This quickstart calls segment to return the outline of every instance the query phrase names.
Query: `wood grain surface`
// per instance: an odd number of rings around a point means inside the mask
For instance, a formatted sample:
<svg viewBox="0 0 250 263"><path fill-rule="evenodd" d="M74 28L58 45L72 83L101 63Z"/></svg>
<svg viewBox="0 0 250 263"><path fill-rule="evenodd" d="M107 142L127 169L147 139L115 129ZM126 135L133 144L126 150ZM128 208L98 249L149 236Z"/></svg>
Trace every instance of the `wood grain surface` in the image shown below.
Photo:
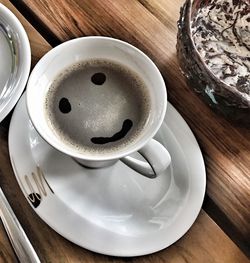
<svg viewBox="0 0 250 263"><path fill-rule="evenodd" d="M7 136L8 130L0 128L0 183L13 209L39 256L42 262L66 262L90 262L111 262L124 263L129 261L137 263L156 263L160 262L177 263L185 263L189 262L196 263L204 262L209 263L219 263L223 262L232 263L246 263L250 261L246 257L240 250L204 211L201 212L191 229L177 242L168 248L152 255L127 259L123 258L118 258L105 256L88 251L68 241L54 231L39 218L32 209L24 197L18 185L12 170L8 154ZM0 262L15 262L13 257L2 228L0 226Z"/></svg>
<svg viewBox="0 0 250 263"><path fill-rule="evenodd" d="M185 83L184 79L180 72L176 56L176 38L177 28L176 23L179 16L179 10L184 0L121 0L117 1L107 0L84 1L78 0L23 0L22 3L37 20L44 27L60 42L77 37L91 35L99 35L110 36L124 40L136 46L149 55L161 70L167 85L169 100L179 111L188 123L194 132L202 149L205 158L207 173L207 192L209 196L232 224L239 232L245 242L249 242L250 226L250 131L243 128L235 127L223 118L217 115L197 97ZM19 1L13 0L14 4Z"/></svg>
<svg viewBox="0 0 250 263"><path fill-rule="evenodd" d="M128 259L108 257L93 253L73 244L62 237L45 224L35 213L29 205L23 195L14 176L10 162L8 152L8 118L4 122L0 124L0 184L30 240L34 246L42 262L125 262L129 261L134 262L168 262L172 263L201 262L224 262L233 263L240 262L244 263L249 261L239 249L204 211L201 212L197 220L185 236L169 248L149 256ZM32 58L33 64L47 51L51 48L49 45L17 11L7 0L0 0L0 3L4 3L8 7L18 16L28 33L31 43L33 55ZM16 262L15 257L2 227L0 224L0 262ZM167 22L164 13L165 11L166 1L152 1L148 1L149 3L147 11L150 15L157 11L162 20ZM215 116L202 104L197 99L198 106L203 105L208 114L207 118L212 116L217 123L227 123ZM175 94L174 87L170 86L170 99L174 102L182 109ZM188 94L195 100L196 98L184 84L176 87L186 90L184 94ZM198 127L194 121L189 120L188 114L183 115L194 128ZM242 137L244 132L226 124ZM225 176L225 171L216 170L216 174L221 172L220 177ZM134 44L140 44L142 49L144 45L136 40ZM236 166L233 162L228 160L229 165ZM212 156L209 158L217 160L217 156ZM173 29L175 26L174 22L169 27ZM197 136L203 131L198 129ZM174 10L168 10L170 16ZM168 74L163 74L166 78L167 82ZM215 146L217 154L220 151ZM236 214L242 213L236 209ZM140 1L145 5L147 1ZM173 65L177 67L176 60ZM243 162L245 168L248 164ZM209 174L211 181L213 176ZM244 191L248 188L243 186ZM31 9L38 10L31 6ZM68 6L72 1L68 1ZM208 157L210 153L206 151ZM216 169L219 165L217 161ZM245 205L248 205L248 199ZM162 67L162 63L158 64ZM242 154L241 149L238 150ZM237 223L239 221L232 221Z"/></svg>
<svg viewBox="0 0 250 263"><path fill-rule="evenodd" d="M6 232L5 232L1 221L0 224L0 262L6 263L9 262L17 262L17 260L15 256L14 252L9 242Z"/></svg>

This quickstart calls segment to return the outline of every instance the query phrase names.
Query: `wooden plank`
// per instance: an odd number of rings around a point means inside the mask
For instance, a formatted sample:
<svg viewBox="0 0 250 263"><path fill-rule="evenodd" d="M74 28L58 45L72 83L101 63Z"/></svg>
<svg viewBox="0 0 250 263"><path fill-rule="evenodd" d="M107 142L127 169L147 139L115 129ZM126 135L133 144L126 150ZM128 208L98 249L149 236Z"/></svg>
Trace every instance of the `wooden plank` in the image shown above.
<svg viewBox="0 0 250 263"><path fill-rule="evenodd" d="M127 259L120 258L108 257L94 253L81 248L68 241L54 231L43 222L34 212L25 199L18 185L12 170L8 154L8 129L0 126L0 183L8 199L30 240L34 246L42 262L111 262L127 262ZM180 263L189 262L219 262L224 262L233 263L240 262L244 263L249 261L247 259L239 249L223 232L211 219L205 212L201 212L197 220L193 226L183 238L169 248L154 254L144 257L132 258L131 261L140 263L149 262L155 263L160 262ZM0 262L15 262L14 256L11 253L6 236L0 228ZM32 37L37 37L37 34L30 34L28 30L29 38L33 41ZM43 49L44 43L42 40L41 45L41 49ZM9 7L9 2L5 1L5 4ZM12 11L16 14L16 9ZM35 56L33 59L40 58ZM37 45L39 50L39 41Z"/></svg>
<svg viewBox="0 0 250 263"><path fill-rule="evenodd" d="M0 262L5 263L10 262L17 263L17 259L16 258L13 250L12 249L5 231L3 226L1 221L0 224Z"/></svg>
<svg viewBox="0 0 250 263"><path fill-rule="evenodd" d="M16 9L8 0L0 0L0 2L11 10L18 18L24 27L28 35L30 42L31 46L32 60L32 66L34 66L39 59L51 48L49 44L44 39L33 27ZM0 262L6 263L11 262L13 263L18 262L2 224L0 221ZM0 148L0 157L3 153L7 159L8 155L7 144L7 139L8 129L7 127L9 123L9 117L7 117L4 122L0 124L0 137L4 140L4 144L1 143ZM5 176L13 175L11 168L5 169L6 167L1 164L0 173L0 177ZM11 199L15 200L16 196L16 191L21 196L20 188L17 186L13 188L12 197ZM22 210L22 206L18 208ZM2 187L2 180L0 184ZM25 200L22 201L26 202Z"/></svg>
<svg viewBox="0 0 250 263"><path fill-rule="evenodd" d="M247 241L250 233L250 179L250 131L243 128L237 128L221 117L212 112L187 86L180 72L176 56L176 35L177 31L176 22L179 16L179 9L184 0L141 0L140 2L135 0L105 1L100 0L92 1L68 0L43 1L39 0L24 0L23 2L38 19L61 41L76 37L88 35L103 35L110 36L128 41L141 49L153 59L160 69L165 79L168 89L169 99L184 117L195 133L205 156L207 171L207 191L209 196L241 233L243 238Z"/></svg>
<svg viewBox="0 0 250 263"><path fill-rule="evenodd" d="M108 257L91 252L81 248L68 241L47 226L35 213L28 204L18 186L10 165L7 150L6 134L0 135L0 182L12 206L24 229L36 250L42 262L76 262L111 262L124 263L128 260L121 258ZM168 248L157 253L144 257L132 258L131 261L138 263L156 263L160 262L181 263L188 263L186 262L198 263L202 262L215 263L225 262L230 263L245 263L250 262L240 250L211 219L205 212L201 212L194 225L183 238ZM8 244L2 243L1 248L7 249Z"/></svg>
<svg viewBox="0 0 250 263"><path fill-rule="evenodd" d="M7 130L0 129L0 183L11 205L24 229L38 254L42 262L84 262L101 262L127 262L126 259L103 256L86 250L79 247L68 241L54 231L39 218L32 209L24 197L18 185L12 170L8 154L7 138L8 134ZM244 263L249 261L247 259L239 249L210 218L203 210L199 216L193 226L184 237L167 249L145 257L132 258L133 262L153 262L151 263L164 262L183 263L190 262L194 263L203 262L221 262L234 263L239 262ZM9 245L7 241L0 232L0 238L1 242L0 251L0 260L2 254L4 261L6 254L10 254Z"/></svg>

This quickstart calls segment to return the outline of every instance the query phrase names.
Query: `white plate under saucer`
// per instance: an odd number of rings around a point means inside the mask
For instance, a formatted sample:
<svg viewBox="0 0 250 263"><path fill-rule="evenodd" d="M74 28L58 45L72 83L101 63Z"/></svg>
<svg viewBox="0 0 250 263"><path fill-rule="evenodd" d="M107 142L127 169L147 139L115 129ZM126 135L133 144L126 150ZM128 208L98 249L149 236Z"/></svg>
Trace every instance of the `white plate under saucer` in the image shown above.
<svg viewBox="0 0 250 263"><path fill-rule="evenodd" d="M117 162L114 166L101 169L87 169L82 167L70 158L54 149L49 145L38 135L28 117L24 95L19 102L12 117L9 133L9 150L13 168L20 187L28 201L37 214L51 227L60 234L71 241L87 249L104 254L118 256L134 256L143 255L155 252L167 247L184 235L194 222L201 208L205 192L206 180L204 162L200 149L194 136L184 120L169 102L165 120L155 138L167 147L172 157L172 163L168 170L155 179L148 179L133 171L121 162Z"/></svg>

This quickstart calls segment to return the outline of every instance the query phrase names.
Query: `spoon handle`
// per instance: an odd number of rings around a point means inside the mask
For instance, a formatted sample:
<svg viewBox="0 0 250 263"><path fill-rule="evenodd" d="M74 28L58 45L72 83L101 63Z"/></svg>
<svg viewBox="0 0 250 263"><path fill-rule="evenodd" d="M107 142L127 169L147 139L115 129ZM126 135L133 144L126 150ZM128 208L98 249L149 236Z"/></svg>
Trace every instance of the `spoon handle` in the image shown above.
<svg viewBox="0 0 250 263"><path fill-rule="evenodd" d="M6 231L11 242L13 248L18 258L21 263L40 263L40 261L34 249L26 235L23 229L15 215L3 192L1 188L0 189L0 218L1 218Z"/></svg>

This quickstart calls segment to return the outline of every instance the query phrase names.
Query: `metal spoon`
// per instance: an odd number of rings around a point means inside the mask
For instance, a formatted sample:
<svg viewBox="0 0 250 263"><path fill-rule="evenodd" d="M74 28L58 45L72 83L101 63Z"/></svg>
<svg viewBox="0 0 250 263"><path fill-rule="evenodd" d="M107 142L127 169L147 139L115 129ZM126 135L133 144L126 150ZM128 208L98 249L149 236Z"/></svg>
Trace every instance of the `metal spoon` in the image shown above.
<svg viewBox="0 0 250 263"><path fill-rule="evenodd" d="M15 215L2 190L0 186L0 218L1 218L6 231L11 242L13 248L18 258L21 263L40 263L40 261L34 249L26 235L23 229Z"/></svg>

